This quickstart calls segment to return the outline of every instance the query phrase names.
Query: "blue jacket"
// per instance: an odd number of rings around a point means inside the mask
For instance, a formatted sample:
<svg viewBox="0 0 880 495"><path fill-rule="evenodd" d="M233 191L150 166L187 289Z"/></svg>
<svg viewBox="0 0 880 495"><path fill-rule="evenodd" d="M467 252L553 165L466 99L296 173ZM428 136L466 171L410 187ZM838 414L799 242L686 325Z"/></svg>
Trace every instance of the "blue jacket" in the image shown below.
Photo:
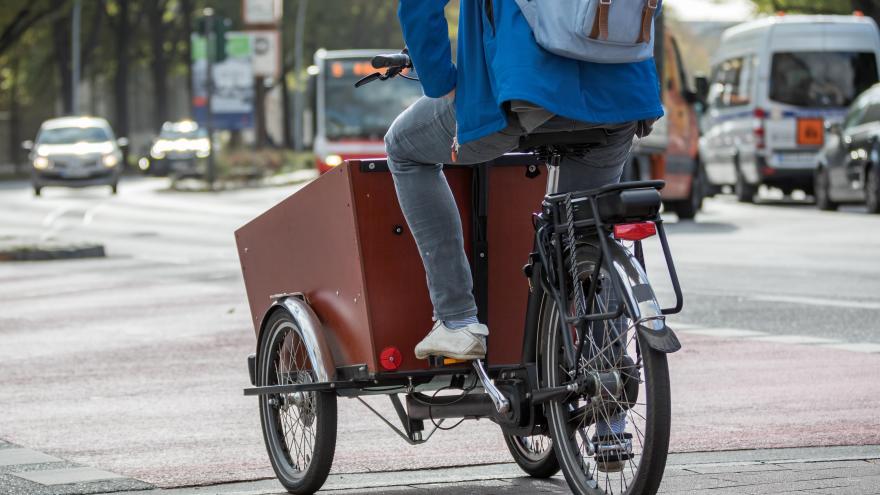
<svg viewBox="0 0 880 495"><path fill-rule="evenodd" d="M556 56L538 46L528 24L514 0L494 0L494 26L487 17L483 0L461 0L457 56L458 68L453 64L444 9L449 0L400 0L398 12L406 43L427 97L442 97L455 88L459 143L469 142L502 130L507 124L503 103L513 100L524 100L538 105L558 115L584 122L614 124L663 116L658 78L653 60L629 64L602 64L583 62Z"/></svg>

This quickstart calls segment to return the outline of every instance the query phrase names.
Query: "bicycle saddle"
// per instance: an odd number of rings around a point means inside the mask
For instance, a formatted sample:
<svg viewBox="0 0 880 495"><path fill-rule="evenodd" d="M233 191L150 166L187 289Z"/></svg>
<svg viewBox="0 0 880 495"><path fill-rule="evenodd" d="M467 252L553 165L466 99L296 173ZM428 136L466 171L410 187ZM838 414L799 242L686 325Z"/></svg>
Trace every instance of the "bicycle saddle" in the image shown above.
<svg viewBox="0 0 880 495"><path fill-rule="evenodd" d="M608 139L607 133L601 128L572 131L558 131L542 133L536 133L524 136L520 140L517 151L524 152L534 152L540 150L552 150L561 153L583 152L594 146L606 144Z"/></svg>

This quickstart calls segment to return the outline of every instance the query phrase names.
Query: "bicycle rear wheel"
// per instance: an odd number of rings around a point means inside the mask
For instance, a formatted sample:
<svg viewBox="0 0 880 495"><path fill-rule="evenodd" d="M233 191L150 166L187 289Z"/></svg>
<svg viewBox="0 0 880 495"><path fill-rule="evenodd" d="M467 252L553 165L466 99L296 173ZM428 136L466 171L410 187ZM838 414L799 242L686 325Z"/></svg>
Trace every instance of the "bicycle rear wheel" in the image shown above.
<svg viewBox="0 0 880 495"><path fill-rule="evenodd" d="M548 294L543 301L539 330L541 338L541 371L548 387L558 387L570 382L574 376L594 376L602 378L600 388L593 397L575 396L562 401L551 401L546 404L549 428L561 468L574 494L654 495L659 489L666 463L670 426L670 386L666 355L641 344L640 340L627 315L611 320L593 322L585 333L584 351L576 366L565 365L560 314L554 300ZM608 272L603 268L598 279L596 299L589 312L593 314L607 312L616 306L619 298L614 289ZM597 258L597 250L590 246L581 246L577 253L579 278L587 286ZM573 327L565 325L565 331L572 332L573 340L578 336ZM626 427L620 428L620 421L624 419ZM636 263L632 257L628 257L630 263Z"/></svg>

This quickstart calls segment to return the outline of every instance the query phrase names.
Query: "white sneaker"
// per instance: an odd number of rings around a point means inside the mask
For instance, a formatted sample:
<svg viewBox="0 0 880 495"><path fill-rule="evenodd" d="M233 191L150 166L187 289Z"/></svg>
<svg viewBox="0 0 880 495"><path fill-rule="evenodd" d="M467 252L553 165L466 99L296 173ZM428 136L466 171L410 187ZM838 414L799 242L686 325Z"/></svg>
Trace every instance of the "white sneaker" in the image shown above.
<svg viewBox="0 0 880 495"><path fill-rule="evenodd" d="M441 356L456 359L465 360L484 359L486 354L486 338L489 332L486 325L475 323L459 329L451 329L445 326L442 320L438 320L430 332L415 348L415 354L418 359L426 359L430 356Z"/></svg>

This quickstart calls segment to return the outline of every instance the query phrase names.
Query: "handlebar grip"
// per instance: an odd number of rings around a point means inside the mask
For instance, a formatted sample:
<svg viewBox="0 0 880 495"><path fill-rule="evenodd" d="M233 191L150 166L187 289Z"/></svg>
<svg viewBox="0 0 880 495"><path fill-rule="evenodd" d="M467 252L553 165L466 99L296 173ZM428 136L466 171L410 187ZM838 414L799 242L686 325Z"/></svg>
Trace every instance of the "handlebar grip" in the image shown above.
<svg viewBox="0 0 880 495"><path fill-rule="evenodd" d="M411 59L407 54L401 53L396 54L388 54L378 55L373 58L371 62L373 68L377 69L384 68L406 68L411 67Z"/></svg>

